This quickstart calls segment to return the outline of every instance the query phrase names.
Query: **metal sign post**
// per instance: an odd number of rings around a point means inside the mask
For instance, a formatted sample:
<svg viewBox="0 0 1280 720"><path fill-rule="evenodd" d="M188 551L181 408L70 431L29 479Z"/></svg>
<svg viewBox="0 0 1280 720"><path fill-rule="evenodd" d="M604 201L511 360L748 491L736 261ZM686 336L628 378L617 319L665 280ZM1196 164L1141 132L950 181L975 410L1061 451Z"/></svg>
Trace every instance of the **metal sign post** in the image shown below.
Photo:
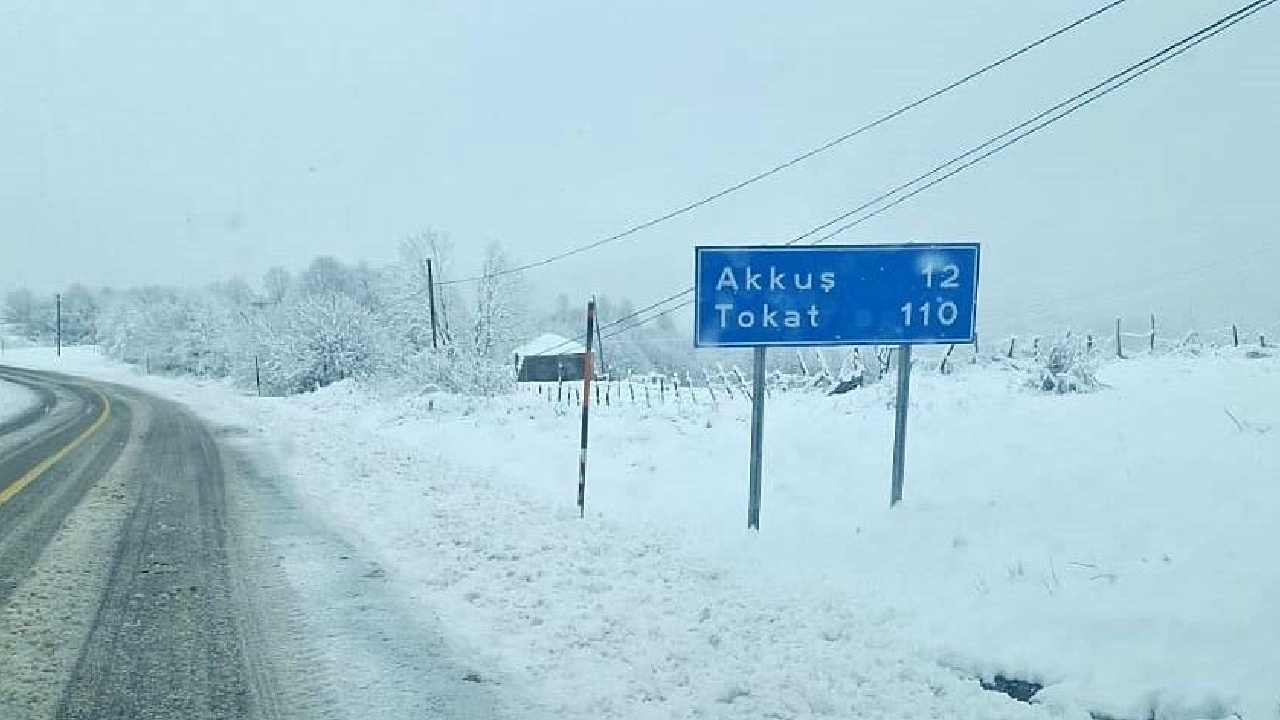
<svg viewBox="0 0 1280 720"><path fill-rule="evenodd" d="M911 361L911 345L904 344L898 346L897 394L895 406L895 429L893 453L891 497L891 507L896 506L902 498L904 479L906 434L909 400Z"/></svg>
<svg viewBox="0 0 1280 720"><path fill-rule="evenodd" d="M761 496L763 422L765 395L765 385L766 347L757 345L754 350L750 470L748 516L748 528L759 530Z"/></svg>
<svg viewBox="0 0 1280 720"><path fill-rule="evenodd" d="M844 246L732 246L698 247L695 251L695 347L752 347L755 351L748 526L759 529L762 452L765 347L775 346L864 345L891 345L899 347L898 397L895 420L891 506L901 502L904 477L906 428L912 344L966 344L975 342L979 256L978 243L923 243L913 244Z"/></svg>

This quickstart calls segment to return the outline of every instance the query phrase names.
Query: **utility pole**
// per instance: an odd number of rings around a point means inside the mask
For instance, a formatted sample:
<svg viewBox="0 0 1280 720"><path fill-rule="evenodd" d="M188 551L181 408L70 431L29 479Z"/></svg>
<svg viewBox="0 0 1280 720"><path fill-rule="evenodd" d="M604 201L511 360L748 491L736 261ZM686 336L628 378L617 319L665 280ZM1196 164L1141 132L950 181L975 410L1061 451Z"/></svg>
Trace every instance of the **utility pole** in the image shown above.
<svg viewBox="0 0 1280 720"><path fill-rule="evenodd" d="M59 292L56 296L56 355L60 357L62 345L62 306L61 295Z"/></svg>
<svg viewBox="0 0 1280 720"><path fill-rule="evenodd" d="M432 259L428 258L426 261L427 267L428 292L429 296L431 326L433 349L438 350L437 316L434 283Z"/></svg>

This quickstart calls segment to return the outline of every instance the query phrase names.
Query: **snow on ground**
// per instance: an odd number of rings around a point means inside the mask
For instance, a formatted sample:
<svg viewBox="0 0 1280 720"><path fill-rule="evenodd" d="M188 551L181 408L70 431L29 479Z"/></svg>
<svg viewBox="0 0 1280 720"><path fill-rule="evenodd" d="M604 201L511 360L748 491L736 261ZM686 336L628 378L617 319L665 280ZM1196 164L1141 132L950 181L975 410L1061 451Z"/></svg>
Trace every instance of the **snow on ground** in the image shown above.
<svg viewBox="0 0 1280 720"><path fill-rule="evenodd" d="M963 366L958 375L917 374L913 387L905 502L890 512L887 505L892 414L888 384L836 398L777 392L767 404L762 531L745 530L748 408L742 400L594 408L585 522L575 516L578 415L535 394L481 401L446 397L382 398L347 384L288 400L233 397L224 388L142 378L90 358L63 358L67 364L177 395L210 415L260 429L306 504L379 557L406 605L441 620L450 644L518 717L952 717L1085 716L1085 710L1121 718L1280 718L1280 567L1271 557L1280 524L1279 362L1212 353L1201 357L1145 358L1103 366L1107 390L1083 396L1045 396L1022 389L1022 376L996 366ZM968 677L1000 674L1045 684L1036 709L981 690Z"/></svg>
<svg viewBox="0 0 1280 720"><path fill-rule="evenodd" d="M16 417L32 407L38 402L37 396L25 387L8 382L0 381L0 424Z"/></svg>

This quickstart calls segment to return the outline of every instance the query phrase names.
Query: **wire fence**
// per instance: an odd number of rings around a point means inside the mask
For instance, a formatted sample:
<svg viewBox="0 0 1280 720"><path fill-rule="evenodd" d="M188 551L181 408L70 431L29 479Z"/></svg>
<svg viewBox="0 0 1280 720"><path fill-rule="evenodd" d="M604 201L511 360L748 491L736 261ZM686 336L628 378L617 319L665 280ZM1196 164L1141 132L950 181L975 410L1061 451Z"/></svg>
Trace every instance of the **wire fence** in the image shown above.
<svg viewBox="0 0 1280 720"><path fill-rule="evenodd" d="M1160 356L1188 356L1226 352L1254 358L1270 357L1280 353L1280 328L1229 325L1177 334L1167 334L1152 317L1142 331L1129 330L1118 320L1113 332L1065 332L1042 335L1007 335L997 341L941 347L935 357L918 357L912 360L913 371L947 375L965 371L967 367L1004 363L1029 369L1048 362L1066 346L1091 363ZM599 407L632 406L655 408L672 406L707 407L751 399L750 370L733 363L717 361L702 368L678 372L603 372L592 383L592 404ZM841 394L874 384L893 367L895 352L892 346L842 349L833 363L830 350L817 349L779 351L766 378L766 393ZM520 393L537 396L549 403L575 407L582 404L582 382L564 381L519 383Z"/></svg>

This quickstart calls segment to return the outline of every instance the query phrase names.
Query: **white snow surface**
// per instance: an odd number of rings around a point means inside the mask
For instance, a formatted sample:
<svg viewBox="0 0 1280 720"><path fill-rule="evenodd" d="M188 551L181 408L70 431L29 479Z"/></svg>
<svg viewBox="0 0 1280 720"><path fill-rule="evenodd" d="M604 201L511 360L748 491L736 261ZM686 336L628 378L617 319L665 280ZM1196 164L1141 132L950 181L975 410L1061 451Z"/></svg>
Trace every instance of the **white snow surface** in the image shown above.
<svg viewBox="0 0 1280 720"><path fill-rule="evenodd" d="M0 424L16 417L32 407L38 402L37 396L25 387L12 383L0 381Z"/></svg>
<svg viewBox="0 0 1280 720"><path fill-rule="evenodd" d="M525 343L513 351L514 355L521 357L529 357L547 355L580 354L585 352L585 347L579 343L555 334L545 333Z"/></svg>
<svg viewBox="0 0 1280 720"><path fill-rule="evenodd" d="M727 718L872 717L920 718L1089 717L1168 719L1280 717L1280 566L1273 557L1280 535L1280 361L1230 353L1134 359L1102 366L1103 392L1051 397L1023 389L1023 376L996 365L962 366L955 376L915 375L904 504L887 508L892 412L889 382L839 397L775 392L766 410L762 530L745 529L749 406L742 399L700 397L653 407L620 403L592 408L586 520L575 509L579 420L575 409L530 394L486 400L446 396L385 397L347 383L292 399L254 399L217 385L147 378L86 353L71 353L59 364L31 350L27 362L133 383L181 399L216 421L250 427L272 454L307 507L377 558L403 608L438 621L450 649L490 687L509 717ZM974 679L999 674L1045 684L1032 706L981 690Z"/></svg>

